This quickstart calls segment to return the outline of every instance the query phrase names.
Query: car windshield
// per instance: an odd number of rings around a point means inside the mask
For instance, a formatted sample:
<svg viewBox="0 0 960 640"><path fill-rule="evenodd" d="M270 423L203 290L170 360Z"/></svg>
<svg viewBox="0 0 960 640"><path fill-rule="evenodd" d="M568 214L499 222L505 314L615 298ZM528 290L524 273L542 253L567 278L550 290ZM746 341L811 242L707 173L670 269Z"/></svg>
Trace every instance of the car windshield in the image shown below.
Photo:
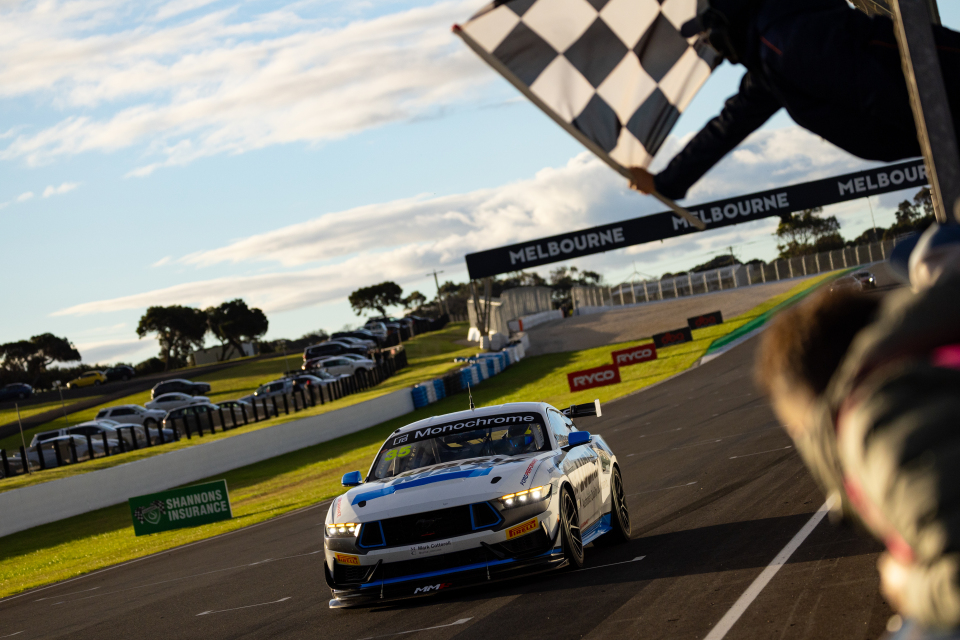
<svg viewBox="0 0 960 640"><path fill-rule="evenodd" d="M391 437L381 451L373 468L372 478L379 479L393 477L403 473L438 464L448 463L486 456L513 456L550 449L543 416L537 413L523 413L487 416L458 422L428 426Z"/></svg>

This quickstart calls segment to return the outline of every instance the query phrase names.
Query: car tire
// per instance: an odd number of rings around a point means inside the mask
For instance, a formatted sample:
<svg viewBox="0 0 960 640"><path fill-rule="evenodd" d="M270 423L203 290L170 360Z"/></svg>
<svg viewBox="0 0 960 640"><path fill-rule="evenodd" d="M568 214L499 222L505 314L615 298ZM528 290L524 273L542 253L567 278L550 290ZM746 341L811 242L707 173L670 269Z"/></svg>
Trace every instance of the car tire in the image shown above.
<svg viewBox="0 0 960 640"><path fill-rule="evenodd" d="M129 380L130 378L131 377L127 374L124 374L121 379L124 381L124 382Z"/></svg>
<svg viewBox="0 0 960 640"><path fill-rule="evenodd" d="M148 429L153 428L158 426L158 421L152 418L148 418L144 420L144 427Z"/></svg>
<svg viewBox="0 0 960 640"><path fill-rule="evenodd" d="M21 393L18 394L18 399L22 400L27 398L26 394L21 392Z"/></svg>
<svg viewBox="0 0 960 640"><path fill-rule="evenodd" d="M631 539L631 524L629 512L625 499L625 493L619 468L614 466L611 480L611 509L610 513L612 529L594 542L595 545L601 546L628 543Z"/></svg>
<svg viewBox="0 0 960 640"><path fill-rule="evenodd" d="M579 514L577 506L572 494L569 489L565 489L561 495L560 504L560 530L561 543L564 557L567 561L567 567L571 570L576 570L582 568L584 563L584 552L582 538L579 523Z"/></svg>
<svg viewBox="0 0 960 640"><path fill-rule="evenodd" d="M94 380L94 386L99 386L101 385L101 381L100 380L96 380L95 382Z"/></svg>

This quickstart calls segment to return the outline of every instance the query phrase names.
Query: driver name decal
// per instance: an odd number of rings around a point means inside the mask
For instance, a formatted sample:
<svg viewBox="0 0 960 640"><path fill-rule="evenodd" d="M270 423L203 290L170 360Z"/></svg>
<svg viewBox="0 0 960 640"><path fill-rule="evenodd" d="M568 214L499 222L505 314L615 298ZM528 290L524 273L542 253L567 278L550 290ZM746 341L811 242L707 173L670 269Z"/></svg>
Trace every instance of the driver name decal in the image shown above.
<svg viewBox="0 0 960 640"><path fill-rule="evenodd" d="M450 540L445 541L417 544L409 547L409 552L411 556L418 556L431 555L448 551L452 544Z"/></svg>

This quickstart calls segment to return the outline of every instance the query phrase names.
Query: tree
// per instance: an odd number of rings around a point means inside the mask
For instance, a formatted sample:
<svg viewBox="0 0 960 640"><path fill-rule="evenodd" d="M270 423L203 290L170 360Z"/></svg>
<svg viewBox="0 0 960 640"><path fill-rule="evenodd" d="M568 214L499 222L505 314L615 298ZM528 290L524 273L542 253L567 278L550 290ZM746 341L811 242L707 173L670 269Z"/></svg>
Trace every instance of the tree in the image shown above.
<svg viewBox="0 0 960 640"><path fill-rule="evenodd" d="M186 358L192 348L201 348L204 343L204 337L208 329L206 314L201 310L195 308L175 305L167 307L157 306L150 307L140 319L137 329L137 334L141 339L148 334L156 333L160 347L160 358L165 364L165 370L171 369L171 364L182 365L186 362Z"/></svg>
<svg viewBox="0 0 960 640"><path fill-rule="evenodd" d="M574 267L561 266L551 271L549 275L550 285L553 289L553 303L559 308L568 307L572 304L571 291L573 286L599 286L604 278L599 273L587 270L581 271Z"/></svg>
<svg viewBox="0 0 960 640"><path fill-rule="evenodd" d="M50 365L56 362L64 362L79 361L81 357L79 352L67 338L61 338L49 333L45 333L32 337L28 340L22 340L0 345L0 356L3 368L9 372L21 375L29 375L34 381Z"/></svg>
<svg viewBox="0 0 960 640"><path fill-rule="evenodd" d="M403 305L402 288L394 282L386 281L379 284L361 288L351 293L348 298L351 307L357 315L361 315L365 311L378 311L381 316L386 316L386 307Z"/></svg>
<svg viewBox="0 0 960 640"><path fill-rule="evenodd" d="M258 308L251 308L241 299L235 299L214 307L208 308L205 312L207 323L211 332L221 343L221 353L218 359L222 361L226 358L228 345L232 346L239 355L243 355L242 342L255 340L261 337L267 332L269 324L266 315Z"/></svg>
<svg viewBox="0 0 960 640"><path fill-rule="evenodd" d="M780 257L785 259L819 252L818 244L821 240L825 240L824 245L832 245L839 236L840 224L834 215L823 219L818 214L822 213L822 208L819 207L789 214L781 219L775 234L783 243L778 245ZM840 238L840 247L844 243Z"/></svg>
<svg viewBox="0 0 960 640"><path fill-rule="evenodd" d="M404 309L412 312L421 308L427 301L427 297L418 291L414 291L409 295L402 299L401 303L403 304Z"/></svg>

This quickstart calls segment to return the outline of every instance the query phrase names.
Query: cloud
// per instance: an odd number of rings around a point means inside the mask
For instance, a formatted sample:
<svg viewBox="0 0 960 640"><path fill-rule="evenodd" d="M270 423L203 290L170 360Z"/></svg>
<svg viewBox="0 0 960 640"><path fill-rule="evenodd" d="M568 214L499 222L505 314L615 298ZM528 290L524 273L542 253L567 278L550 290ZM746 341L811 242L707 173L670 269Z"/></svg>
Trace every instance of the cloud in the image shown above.
<svg viewBox="0 0 960 640"><path fill-rule="evenodd" d="M66 15L51 14L46 4L18 4L0 13L0 98L32 96L49 101L67 115L44 128L20 127L0 150L0 158L41 165L59 158L93 151L110 152L135 146L143 151L144 164L131 169L127 176L146 176L161 167L186 164L214 154L237 154L269 146L299 142L316 144L387 124L427 116L443 107L477 96L477 86L496 77L450 33L450 25L475 10L475 0L448 1L339 25L297 14L299 3L252 16L236 7L195 12L207 3L202 0L175 0L160 6L157 18L173 17L190 10L185 18L157 24L145 18L132 26L125 25L128 14L137 10L133 3L89 1L70 3Z"/></svg>
<svg viewBox="0 0 960 640"><path fill-rule="evenodd" d="M402 284L420 281L431 268L444 268L451 279L464 271L463 255L474 251L661 211L662 205L628 190L626 182L589 153L582 153L560 167L543 169L529 179L467 193L431 198L421 196L321 215L311 220L247 238L180 258L180 262L195 266L247 263L260 264L276 271L195 281L116 298L86 302L56 311L57 316L82 315L144 308L151 305L187 304L205 306L238 296L271 314L340 300L359 286L388 278ZM862 168L868 164L840 151L824 150L818 138L796 126L783 130L757 132L741 146L748 155L730 155L693 188L689 200L695 203ZM768 222L759 222L630 249L638 259L657 268L666 261L717 251L731 244L739 245L769 236ZM614 257L590 259L627 264L623 253L617 252ZM669 148L677 149L681 141L671 140ZM781 152L785 145L794 151L792 156Z"/></svg>
<svg viewBox="0 0 960 640"><path fill-rule="evenodd" d="M34 192L25 192L16 197L16 201L19 203L26 202L34 197Z"/></svg>
<svg viewBox="0 0 960 640"><path fill-rule="evenodd" d="M154 267L158 267L163 266L171 262L172 258L171 256L165 256L155 262L150 266Z"/></svg>
<svg viewBox="0 0 960 640"><path fill-rule="evenodd" d="M79 185L79 183L69 183L65 182L57 187L50 185L46 187L43 193L43 197L47 198L54 195L60 195L76 189Z"/></svg>
<svg viewBox="0 0 960 640"><path fill-rule="evenodd" d="M76 345L84 363L100 363L104 364L124 360L136 362L155 354L157 350L157 344L155 340L115 340L109 341L82 343Z"/></svg>

